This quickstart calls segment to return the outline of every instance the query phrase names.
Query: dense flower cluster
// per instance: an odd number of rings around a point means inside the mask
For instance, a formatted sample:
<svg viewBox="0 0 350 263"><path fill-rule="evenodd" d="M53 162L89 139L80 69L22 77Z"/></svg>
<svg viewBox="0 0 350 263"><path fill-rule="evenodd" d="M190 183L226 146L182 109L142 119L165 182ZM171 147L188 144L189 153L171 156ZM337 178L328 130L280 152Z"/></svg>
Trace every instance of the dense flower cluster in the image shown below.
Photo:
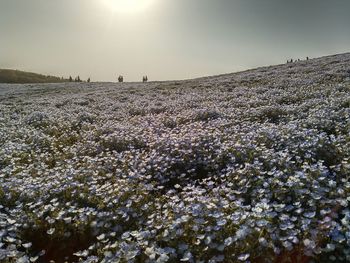
<svg viewBox="0 0 350 263"><path fill-rule="evenodd" d="M0 262L7 262L113 262L282 262L289 259L307 262L350 262L350 53L319 59L253 70L240 73L178 82L108 84L104 83L85 83L26 85L0 85Z"/></svg>

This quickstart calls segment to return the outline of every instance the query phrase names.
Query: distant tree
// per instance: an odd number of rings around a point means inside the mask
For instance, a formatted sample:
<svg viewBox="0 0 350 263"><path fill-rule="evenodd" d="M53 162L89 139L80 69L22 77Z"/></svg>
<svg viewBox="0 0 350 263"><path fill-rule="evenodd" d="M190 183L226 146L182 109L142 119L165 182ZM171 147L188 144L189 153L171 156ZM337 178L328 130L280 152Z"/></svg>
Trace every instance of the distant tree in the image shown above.
<svg viewBox="0 0 350 263"><path fill-rule="evenodd" d="M69 82L72 82L73 80L71 76L69 78Z"/></svg>
<svg viewBox="0 0 350 263"><path fill-rule="evenodd" d="M88 83L91 81L89 77L87 80Z"/></svg>
<svg viewBox="0 0 350 263"><path fill-rule="evenodd" d="M119 75L118 80L118 82L123 82L123 80L124 80L122 75Z"/></svg>
<svg viewBox="0 0 350 263"><path fill-rule="evenodd" d="M143 82L147 82L148 80L147 74L146 76L143 76Z"/></svg>
<svg viewBox="0 0 350 263"><path fill-rule="evenodd" d="M61 82L66 80L59 77L49 75L45 75L28 72L21 71L17 70L6 70L0 69L0 83L56 83Z"/></svg>
<svg viewBox="0 0 350 263"><path fill-rule="evenodd" d="M80 76L78 76L75 78L75 82L81 82Z"/></svg>
<svg viewBox="0 0 350 263"><path fill-rule="evenodd" d="M309 57L307 55L306 60L309 60Z"/></svg>

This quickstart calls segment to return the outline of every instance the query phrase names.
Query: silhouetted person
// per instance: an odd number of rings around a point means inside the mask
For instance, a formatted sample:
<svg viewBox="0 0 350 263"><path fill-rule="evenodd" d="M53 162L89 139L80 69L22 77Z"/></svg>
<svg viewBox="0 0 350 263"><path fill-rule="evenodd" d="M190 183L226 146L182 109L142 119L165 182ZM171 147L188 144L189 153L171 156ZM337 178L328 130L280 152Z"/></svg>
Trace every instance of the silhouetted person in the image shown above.
<svg viewBox="0 0 350 263"><path fill-rule="evenodd" d="M120 75L118 78L118 82L123 82L123 76Z"/></svg>
<svg viewBox="0 0 350 263"><path fill-rule="evenodd" d="M147 82L148 81L148 77L147 76L143 76L143 82Z"/></svg>
<svg viewBox="0 0 350 263"><path fill-rule="evenodd" d="M88 83L91 81L89 77L87 80Z"/></svg>
<svg viewBox="0 0 350 263"><path fill-rule="evenodd" d="M309 57L306 57L307 62L309 59Z"/></svg>
<svg viewBox="0 0 350 263"><path fill-rule="evenodd" d="M75 82L81 82L80 76L78 76L75 78Z"/></svg>

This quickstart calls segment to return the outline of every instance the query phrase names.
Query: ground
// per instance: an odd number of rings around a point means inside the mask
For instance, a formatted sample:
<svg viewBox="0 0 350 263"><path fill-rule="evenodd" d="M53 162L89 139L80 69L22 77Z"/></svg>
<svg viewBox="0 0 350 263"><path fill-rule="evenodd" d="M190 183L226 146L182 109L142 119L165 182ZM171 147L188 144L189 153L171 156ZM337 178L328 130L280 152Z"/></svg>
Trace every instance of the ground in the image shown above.
<svg viewBox="0 0 350 263"><path fill-rule="evenodd" d="M0 262L78 262L272 262L349 262L350 256L350 53L264 68L232 74L182 81L138 83L79 83L0 85Z"/></svg>

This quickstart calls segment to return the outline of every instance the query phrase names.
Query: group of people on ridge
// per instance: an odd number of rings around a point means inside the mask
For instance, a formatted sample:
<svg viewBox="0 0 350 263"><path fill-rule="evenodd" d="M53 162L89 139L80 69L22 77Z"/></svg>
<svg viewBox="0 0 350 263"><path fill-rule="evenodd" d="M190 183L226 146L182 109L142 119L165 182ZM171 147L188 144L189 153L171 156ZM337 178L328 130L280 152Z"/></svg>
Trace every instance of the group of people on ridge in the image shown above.
<svg viewBox="0 0 350 263"><path fill-rule="evenodd" d="M302 61L299 59L294 59L296 60L291 59L289 60L287 60L287 64L290 63ZM307 62L309 59L309 57L306 57Z"/></svg>
<svg viewBox="0 0 350 263"><path fill-rule="evenodd" d="M118 80L118 82L123 82L124 81L124 77L121 75L119 75ZM145 82L149 81L148 80L148 76L146 75L145 77L144 75L142 81Z"/></svg>

